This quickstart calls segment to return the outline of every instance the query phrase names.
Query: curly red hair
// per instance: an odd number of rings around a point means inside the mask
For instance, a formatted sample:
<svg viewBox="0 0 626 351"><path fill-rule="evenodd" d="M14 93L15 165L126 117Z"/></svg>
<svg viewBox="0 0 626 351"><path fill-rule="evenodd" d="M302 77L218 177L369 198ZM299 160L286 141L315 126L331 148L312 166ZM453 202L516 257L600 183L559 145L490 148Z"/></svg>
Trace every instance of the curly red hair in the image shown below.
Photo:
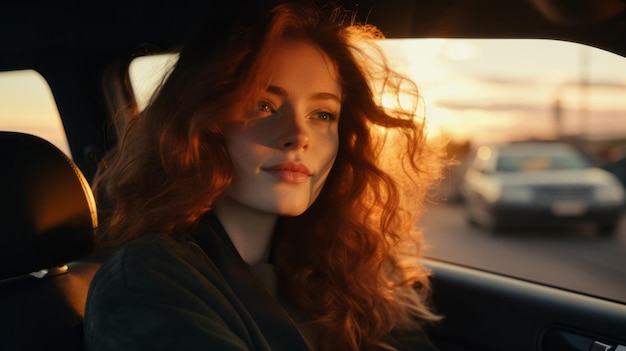
<svg viewBox="0 0 626 351"><path fill-rule="evenodd" d="M317 46L336 64L344 96L339 123L339 149L335 163L321 193L310 209L298 217L280 218L276 231L273 254L283 293L304 311L323 337L318 340L324 350L366 350L381 347L393 349L386 337L392 329L418 329L421 323L438 319L428 308L429 272L418 263L423 239L414 226L423 210L428 190L440 176L441 164L438 149L426 140L423 121L415 116L416 105L409 108L381 106L381 94L409 95L418 100L415 84L390 70L372 42L383 37L374 26L355 24L353 15L334 7L318 8L298 3L278 5L264 17L259 15L234 21L229 18L202 31L183 48L177 63L144 111L126 120L118 146L108 154L96 177L95 190L103 204L99 233L105 242L120 244L149 232L182 233L190 228L224 192L232 180L233 170L221 128L252 105L269 80L272 52L285 40L305 40ZM227 36L216 35L227 31Z"/></svg>

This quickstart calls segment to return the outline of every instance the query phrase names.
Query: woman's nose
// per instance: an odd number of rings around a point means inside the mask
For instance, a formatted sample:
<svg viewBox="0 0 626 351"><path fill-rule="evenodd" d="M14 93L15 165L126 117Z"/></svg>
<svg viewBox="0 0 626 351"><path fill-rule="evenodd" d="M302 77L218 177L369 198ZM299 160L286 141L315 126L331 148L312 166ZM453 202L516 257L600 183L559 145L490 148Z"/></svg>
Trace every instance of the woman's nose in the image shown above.
<svg viewBox="0 0 626 351"><path fill-rule="evenodd" d="M304 126L305 118L294 114L291 116L285 116L281 122L282 125L280 129L280 133L278 139L278 148L285 150L308 149L310 141L309 134Z"/></svg>

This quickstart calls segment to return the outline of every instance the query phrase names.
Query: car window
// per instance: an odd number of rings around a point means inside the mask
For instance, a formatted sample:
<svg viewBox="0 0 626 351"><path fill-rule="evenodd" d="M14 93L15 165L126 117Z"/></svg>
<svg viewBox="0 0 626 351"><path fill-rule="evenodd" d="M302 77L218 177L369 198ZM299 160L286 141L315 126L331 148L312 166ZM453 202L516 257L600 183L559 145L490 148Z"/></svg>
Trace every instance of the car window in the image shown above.
<svg viewBox="0 0 626 351"><path fill-rule="evenodd" d="M145 108L153 92L160 82L164 79L171 68L175 63L177 59L177 55L171 54L162 54L160 55L141 56L134 59L129 66L129 75L132 87L138 107L141 111Z"/></svg>
<svg viewBox="0 0 626 351"><path fill-rule="evenodd" d="M0 72L0 130L22 132L35 135L49 141L71 158L71 155L66 135L61 122L60 116L50 89L44 78L34 70L23 70L19 71Z"/></svg>
<svg viewBox="0 0 626 351"><path fill-rule="evenodd" d="M431 137L439 136L450 140L449 152L458 160L457 164L448 168L437 199L421 221L428 244L426 256L622 302L626 302L626 221L623 214L626 175L626 59L602 50L568 42L544 40L407 40L400 46L405 58L398 60L414 78L422 92ZM527 142L539 142L536 149L508 154L502 146ZM568 145L569 152L557 147L556 142Z"/></svg>
<svg viewBox="0 0 626 351"><path fill-rule="evenodd" d="M445 170L446 177L437 192L437 197L420 223L427 241L426 256L619 301L626 302L626 220L624 216L624 186L626 179L626 61L623 57L598 49L572 43L548 40L392 39L382 43L384 52L399 71L409 75L418 85L422 98L418 111L426 117L429 139L447 139L449 152L458 162ZM146 94L162 76L154 73L169 68L176 58L161 56L131 64L131 77L139 95ZM514 154L491 146L540 141L539 148ZM150 79L141 84L141 72L146 72ZM497 215L512 220L507 226ZM567 146L567 151L558 146L556 142Z"/></svg>

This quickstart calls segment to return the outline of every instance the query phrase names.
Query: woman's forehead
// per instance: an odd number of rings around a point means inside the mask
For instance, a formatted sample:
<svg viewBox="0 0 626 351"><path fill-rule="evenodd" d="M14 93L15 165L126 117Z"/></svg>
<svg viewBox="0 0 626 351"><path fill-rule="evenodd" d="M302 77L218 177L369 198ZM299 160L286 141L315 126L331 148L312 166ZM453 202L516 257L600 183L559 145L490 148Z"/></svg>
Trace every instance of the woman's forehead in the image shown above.
<svg viewBox="0 0 626 351"><path fill-rule="evenodd" d="M322 89L324 93L330 93L340 98L343 94L340 82L340 74L336 62L324 51L319 46L308 40L300 40L290 39L279 42L281 43L271 51L263 64L258 65L265 82L263 91L269 86L288 87L292 79L304 79L308 81L308 85L312 88Z"/></svg>

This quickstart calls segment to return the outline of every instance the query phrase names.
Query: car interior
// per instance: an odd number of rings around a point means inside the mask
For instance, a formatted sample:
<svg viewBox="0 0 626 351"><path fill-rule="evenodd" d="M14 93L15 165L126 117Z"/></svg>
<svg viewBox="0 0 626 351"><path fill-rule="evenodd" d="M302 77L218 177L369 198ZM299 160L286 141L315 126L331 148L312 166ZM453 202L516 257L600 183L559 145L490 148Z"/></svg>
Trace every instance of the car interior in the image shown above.
<svg viewBox="0 0 626 351"><path fill-rule="evenodd" d="M204 21L216 19L222 12L246 6L246 1L167 0L23 1L12 0L1 3L0 40L0 71L35 70L44 77L53 94L72 155L70 160L52 144L32 135L10 131L0 131L1 178L0 287L0 350L84 350L82 330L84 307L89 282L100 264L91 257L94 249L93 230L97 227L96 206L89 186L101 157L117 140L114 125L117 110L135 104L128 76L128 66L134 57L166 52L180 44ZM433 271L433 306L444 319L427 329L439 350L626 351L626 303L428 257L423 263ZM626 57L626 2L622 0L398 0L339 1L345 8L355 10L359 19L375 24L390 38L493 38L550 39L580 43Z"/></svg>

